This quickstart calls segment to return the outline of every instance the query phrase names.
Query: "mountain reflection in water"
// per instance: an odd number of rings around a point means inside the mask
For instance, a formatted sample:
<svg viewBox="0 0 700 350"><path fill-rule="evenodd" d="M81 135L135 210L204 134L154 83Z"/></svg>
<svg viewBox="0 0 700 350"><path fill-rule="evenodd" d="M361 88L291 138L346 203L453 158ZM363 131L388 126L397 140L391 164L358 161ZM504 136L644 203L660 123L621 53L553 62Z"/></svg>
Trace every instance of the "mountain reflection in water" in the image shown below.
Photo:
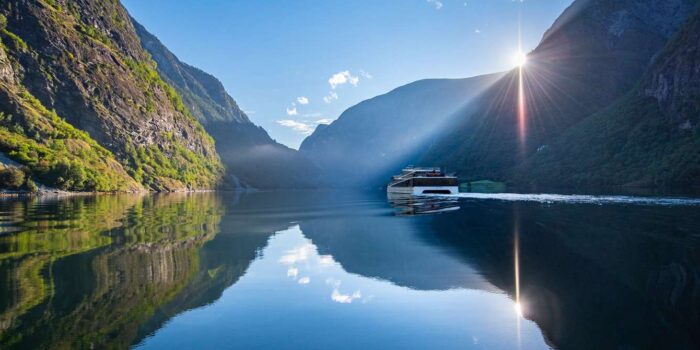
<svg viewBox="0 0 700 350"><path fill-rule="evenodd" d="M293 192L244 194L214 193L143 196L132 195L83 197L56 199L0 199L0 348L187 348L255 347L260 348L574 348L697 348L700 344L700 272L700 219L696 207L523 201L497 201L474 198L425 200L386 198L384 193ZM519 292L524 320L514 310L516 288ZM518 250L519 289L515 286L514 254Z"/></svg>

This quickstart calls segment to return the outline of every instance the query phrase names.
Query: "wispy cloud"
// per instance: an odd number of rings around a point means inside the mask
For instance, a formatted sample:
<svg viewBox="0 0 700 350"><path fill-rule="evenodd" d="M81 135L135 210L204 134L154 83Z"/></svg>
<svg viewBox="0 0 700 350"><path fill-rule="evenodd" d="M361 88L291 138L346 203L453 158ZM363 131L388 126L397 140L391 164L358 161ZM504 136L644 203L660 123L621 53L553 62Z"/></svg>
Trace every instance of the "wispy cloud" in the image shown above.
<svg viewBox="0 0 700 350"><path fill-rule="evenodd" d="M334 74L328 79L328 83L329 83L332 89L335 89L339 86L348 83L356 87L359 82L359 77L351 75L350 71L346 70L346 71L339 72Z"/></svg>
<svg viewBox="0 0 700 350"><path fill-rule="evenodd" d="M297 120L289 119L277 120L276 123L280 125L291 129L300 133L304 135L311 135L318 125L323 124L329 124L334 120L327 118L322 119L312 120ZM293 259L294 255L290 255L285 257L287 259ZM302 259L296 259L299 260L304 260ZM295 260L290 262L297 261Z"/></svg>
<svg viewBox="0 0 700 350"><path fill-rule="evenodd" d="M289 119L280 120L276 121L279 125L290 128L304 135L310 135L315 130L315 125L310 124L298 121Z"/></svg>
<svg viewBox="0 0 700 350"><path fill-rule="evenodd" d="M304 96L301 96L297 98L297 102L302 105L307 105L309 103L309 99L308 98Z"/></svg>
<svg viewBox="0 0 700 350"><path fill-rule="evenodd" d="M481 32L481 30L480 29L476 29L473 31L477 34L480 34Z"/></svg>
<svg viewBox="0 0 700 350"><path fill-rule="evenodd" d="M338 95L336 92L332 91L330 91L328 95L323 97L324 102L328 104L329 104L333 101L338 99Z"/></svg>
<svg viewBox="0 0 700 350"><path fill-rule="evenodd" d="M359 73L363 78L368 80L373 78L373 76L369 73L364 70L360 70Z"/></svg>
<svg viewBox="0 0 700 350"><path fill-rule="evenodd" d="M286 110L287 115L292 116L298 115L298 112L295 106L293 104L292 107L288 107Z"/></svg>
<svg viewBox="0 0 700 350"><path fill-rule="evenodd" d="M433 5L434 5L436 10L440 10L443 6L443 3L439 0L425 0L429 3Z"/></svg>

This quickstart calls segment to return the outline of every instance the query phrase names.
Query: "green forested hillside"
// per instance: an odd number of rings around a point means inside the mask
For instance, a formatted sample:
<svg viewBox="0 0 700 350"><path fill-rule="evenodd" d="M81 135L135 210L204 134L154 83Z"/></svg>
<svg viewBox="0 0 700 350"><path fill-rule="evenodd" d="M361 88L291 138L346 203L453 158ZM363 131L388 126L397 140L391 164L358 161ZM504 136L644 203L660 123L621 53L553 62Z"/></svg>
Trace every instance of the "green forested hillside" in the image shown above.
<svg viewBox="0 0 700 350"><path fill-rule="evenodd" d="M150 56L143 50L127 13L118 1L86 1L38 0L34 1L3 1L0 5L0 37L4 46L0 58L0 110L2 114L0 151L26 167L30 177L52 186L70 190L100 191L153 189L164 190L211 188L217 184L222 174L222 168L212 139L184 105L176 91L161 79Z"/></svg>

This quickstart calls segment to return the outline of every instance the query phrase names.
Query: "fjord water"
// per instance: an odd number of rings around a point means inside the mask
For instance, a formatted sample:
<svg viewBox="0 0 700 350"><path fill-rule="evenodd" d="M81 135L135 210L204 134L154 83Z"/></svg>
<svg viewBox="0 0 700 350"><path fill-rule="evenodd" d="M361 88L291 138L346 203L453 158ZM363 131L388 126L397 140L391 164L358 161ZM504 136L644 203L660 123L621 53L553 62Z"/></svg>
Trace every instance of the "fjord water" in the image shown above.
<svg viewBox="0 0 700 350"><path fill-rule="evenodd" d="M472 196L389 202L383 193L291 192L246 194L218 193L102 196L46 199L0 199L0 349L54 348L323 348L510 349L697 348L700 344L700 204L693 200L632 200L628 197L554 197ZM518 299L523 312L515 312Z"/></svg>

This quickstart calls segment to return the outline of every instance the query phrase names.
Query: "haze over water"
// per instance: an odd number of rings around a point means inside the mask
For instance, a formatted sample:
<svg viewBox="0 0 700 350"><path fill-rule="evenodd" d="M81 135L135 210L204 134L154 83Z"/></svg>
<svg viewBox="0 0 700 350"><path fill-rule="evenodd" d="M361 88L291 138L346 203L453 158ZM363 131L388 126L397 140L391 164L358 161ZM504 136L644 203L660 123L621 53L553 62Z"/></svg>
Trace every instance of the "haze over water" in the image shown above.
<svg viewBox="0 0 700 350"><path fill-rule="evenodd" d="M700 300L700 219L696 200L645 199L638 197L606 197L600 202L587 197L516 197L505 195L465 195L461 198L436 198L387 201L384 193L318 192L230 194L226 193L100 196L53 199L0 199L0 348L183 348L409 348L472 349L605 348L694 348L699 346ZM523 315L515 310L517 290Z"/></svg>

